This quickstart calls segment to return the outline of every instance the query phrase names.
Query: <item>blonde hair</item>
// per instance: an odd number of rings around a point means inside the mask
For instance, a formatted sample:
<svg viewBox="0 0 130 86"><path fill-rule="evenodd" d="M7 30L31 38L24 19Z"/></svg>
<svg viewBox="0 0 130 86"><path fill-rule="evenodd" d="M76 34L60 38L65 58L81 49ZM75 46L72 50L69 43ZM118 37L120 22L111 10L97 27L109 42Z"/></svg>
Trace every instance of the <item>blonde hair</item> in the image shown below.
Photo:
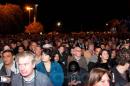
<svg viewBox="0 0 130 86"><path fill-rule="evenodd" d="M16 57L16 62L18 62L20 58L28 58L26 57L30 58L32 63L35 63L35 57L32 52L27 51L21 54L17 54Z"/></svg>

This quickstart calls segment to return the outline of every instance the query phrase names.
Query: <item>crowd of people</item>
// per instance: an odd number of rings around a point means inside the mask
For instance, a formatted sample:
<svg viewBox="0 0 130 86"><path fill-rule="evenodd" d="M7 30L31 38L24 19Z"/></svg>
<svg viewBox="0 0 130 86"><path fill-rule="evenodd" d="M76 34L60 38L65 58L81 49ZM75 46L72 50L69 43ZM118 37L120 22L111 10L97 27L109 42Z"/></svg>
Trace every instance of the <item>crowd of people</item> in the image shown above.
<svg viewBox="0 0 130 86"><path fill-rule="evenodd" d="M126 35L118 36L117 34L103 33L97 32L99 33L95 33L65 34L56 33L40 35L42 34L28 34L12 35L2 36L0 35L1 40L0 41L0 53L1 51L0 58L0 86L129 86L130 76L130 40L128 35L124 36Z"/></svg>

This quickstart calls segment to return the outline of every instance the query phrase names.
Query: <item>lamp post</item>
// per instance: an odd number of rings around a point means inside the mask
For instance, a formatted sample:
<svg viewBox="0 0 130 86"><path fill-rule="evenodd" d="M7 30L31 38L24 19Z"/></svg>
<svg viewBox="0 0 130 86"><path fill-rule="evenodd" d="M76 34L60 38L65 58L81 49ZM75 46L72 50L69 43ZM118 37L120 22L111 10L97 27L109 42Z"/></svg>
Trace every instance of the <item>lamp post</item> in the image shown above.
<svg viewBox="0 0 130 86"><path fill-rule="evenodd" d="M28 6L27 8L26 6L26 10L29 11L29 25L30 23L30 13L32 9L33 11L33 8Z"/></svg>
<svg viewBox="0 0 130 86"><path fill-rule="evenodd" d="M38 4L35 4L34 16L34 22L36 22L37 18L37 10Z"/></svg>

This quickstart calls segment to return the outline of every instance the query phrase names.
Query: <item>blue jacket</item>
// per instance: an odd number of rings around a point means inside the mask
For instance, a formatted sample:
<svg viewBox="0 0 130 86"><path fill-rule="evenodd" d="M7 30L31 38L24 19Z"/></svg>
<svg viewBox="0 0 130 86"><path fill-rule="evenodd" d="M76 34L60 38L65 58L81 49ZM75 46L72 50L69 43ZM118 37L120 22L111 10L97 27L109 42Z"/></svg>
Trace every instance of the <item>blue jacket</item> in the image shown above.
<svg viewBox="0 0 130 86"><path fill-rule="evenodd" d="M64 75L63 70L60 64L54 61L55 62L51 62L51 69L49 74L47 73L44 65L43 62L40 62L40 63L36 65L36 69L41 72L48 75L48 76L52 82L54 86L62 86L62 85L64 81Z"/></svg>

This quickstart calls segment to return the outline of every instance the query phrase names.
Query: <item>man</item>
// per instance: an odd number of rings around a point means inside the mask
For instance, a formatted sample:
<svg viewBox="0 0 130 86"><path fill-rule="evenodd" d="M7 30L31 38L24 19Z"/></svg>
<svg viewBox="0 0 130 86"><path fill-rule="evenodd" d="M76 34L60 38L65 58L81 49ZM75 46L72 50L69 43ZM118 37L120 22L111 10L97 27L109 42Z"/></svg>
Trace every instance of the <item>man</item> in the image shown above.
<svg viewBox="0 0 130 86"><path fill-rule="evenodd" d="M8 79L9 78L13 76L11 75L18 73L19 72L17 68L17 66L14 60L13 55L13 51L11 50L6 50L2 52L2 57L3 63L0 64L0 76L4 77L6 80L7 78L6 76L8 76ZM0 86L10 86L12 84L8 83L11 81L1 81ZM3 84L4 85L2 85L2 84Z"/></svg>
<svg viewBox="0 0 130 86"><path fill-rule="evenodd" d="M16 41L12 40L11 44L10 42L10 47L12 51L13 51L15 55L18 53L18 47L16 43Z"/></svg>
<svg viewBox="0 0 130 86"><path fill-rule="evenodd" d="M85 59L82 55L82 52L80 47L78 46L76 46L73 51L73 56L72 57L68 57L67 62L67 66L71 61L75 61L78 62L78 63L80 67L86 69L84 70L88 71L88 68L87 63Z"/></svg>
<svg viewBox="0 0 130 86"><path fill-rule="evenodd" d="M52 86L52 85L48 77L45 75L39 72L34 69L35 67L35 60L34 55L30 52L26 52L22 54L19 54L15 57L17 58L16 60L18 65L19 71L20 73L13 76L12 79L12 86Z"/></svg>

